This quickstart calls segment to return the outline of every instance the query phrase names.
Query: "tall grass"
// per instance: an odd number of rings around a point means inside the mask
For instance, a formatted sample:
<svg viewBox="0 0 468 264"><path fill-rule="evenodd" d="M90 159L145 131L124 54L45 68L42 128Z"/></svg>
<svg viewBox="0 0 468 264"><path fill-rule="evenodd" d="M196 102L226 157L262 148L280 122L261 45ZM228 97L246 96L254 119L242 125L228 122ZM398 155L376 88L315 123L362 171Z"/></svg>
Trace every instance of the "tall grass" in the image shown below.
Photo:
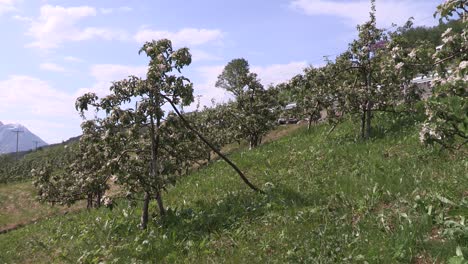
<svg viewBox="0 0 468 264"><path fill-rule="evenodd" d="M237 263L294 262L325 263L407 263L419 260L445 262L454 255L457 245L468 256L468 231L462 224L468 213L468 161L464 158L419 145L416 125L405 119L390 121L380 118L372 140L365 142L359 140L353 124L349 122L340 125L331 136L325 137L329 127L323 124L309 131L301 129L288 136L266 144L252 151L240 150L230 155L250 179L265 190L267 194L255 194L243 185L231 168L221 161L217 161L183 179L166 193L166 204L170 207L166 219L154 215L148 229L144 231L138 230L139 208L122 199L113 210L99 209L54 218L0 236L0 262L75 262L96 263L103 261L112 263L149 262ZM154 203L150 210L157 212Z"/></svg>

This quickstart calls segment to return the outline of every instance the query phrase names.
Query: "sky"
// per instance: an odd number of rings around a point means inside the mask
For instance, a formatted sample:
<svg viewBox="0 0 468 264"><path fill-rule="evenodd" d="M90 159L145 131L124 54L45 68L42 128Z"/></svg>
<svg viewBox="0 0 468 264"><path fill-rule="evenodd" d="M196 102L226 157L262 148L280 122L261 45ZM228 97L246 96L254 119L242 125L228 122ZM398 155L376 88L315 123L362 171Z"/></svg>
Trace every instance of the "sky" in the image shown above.
<svg viewBox="0 0 468 264"><path fill-rule="evenodd" d="M356 25L365 22L369 15L370 2L366 0L191 0L102 0L98 1L64 0L0 0L0 30L2 37L0 43L0 121L4 123L20 123L49 143L58 143L81 134L80 124L82 120L73 105L77 97L87 92L94 92L101 96L106 95L111 82L123 79L130 75L145 77L148 58L137 53L144 42L164 38L171 39L175 48L189 47L194 60L182 73L194 83L194 94L199 97L202 105L210 105L213 98L217 102L227 101L229 95L214 85L224 66L233 58L246 58L249 62L251 71L256 72L264 85L281 83L300 73L307 65L321 66L325 54L333 57L345 50L349 42L356 38ZM394 23L401 25L413 16L415 25L434 26L437 22L432 15L442 0L377 0L377 22L380 28L388 28Z"/></svg>

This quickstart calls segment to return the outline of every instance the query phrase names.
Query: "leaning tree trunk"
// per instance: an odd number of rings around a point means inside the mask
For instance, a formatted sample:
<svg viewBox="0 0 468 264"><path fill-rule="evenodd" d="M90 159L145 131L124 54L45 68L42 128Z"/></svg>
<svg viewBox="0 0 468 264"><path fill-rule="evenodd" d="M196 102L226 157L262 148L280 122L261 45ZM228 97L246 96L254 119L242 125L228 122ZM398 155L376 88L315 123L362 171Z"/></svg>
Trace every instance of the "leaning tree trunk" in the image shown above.
<svg viewBox="0 0 468 264"><path fill-rule="evenodd" d="M259 144L259 136L255 134L254 134L249 137L250 138L249 143L249 150L253 150L252 149L257 147Z"/></svg>
<svg viewBox="0 0 468 264"><path fill-rule="evenodd" d="M148 222L149 210L150 194L146 191L145 190L144 201L142 210L142 214L140 224L140 228L142 229L146 229L147 227Z"/></svg>
<svg viewBox="0 0 468 264"><path fill-rule="evenodd" d="M310 130L312 123L312 119L313 115L311 112L309 115L308 125L307 129Z"/></svg>
<svg viewBox="0 0 468 264"><path fill-rule="evenodd" d="M251 150L255 147L254 144L255 144L254 141L253 136L250 136L249 139L249 150Z"/></svg>
<svg viewBox="0 0 468 264"><path fill-rule="evenodd" d="M87 209L91 209L93 207L93 203L92 194L88 194L87 197Z"/></svg>
<svg viewBox="0 0 468 264"><path fill-rule="evenodd" d="M189 122L184 118L170 98L164 95L162 95L170 104L176 113L182 121L187 128L193 132L207 145L219 156L231 166L238 174L244 182L246 184L253 190L257 192L263 193L263 191L259 189L249 181L238 167L229 159L224 155L211 143L201 134L191 126Z"/></svg>
<svg viewBox="0 0 468 264"><path fill-rule="evenodd" d="M162 197L161 195L161 191L158 191L156 196L156 200L159 208L160 214L162 217L166 215L166 211L164 207Z"/></svg>
<svg viewBox="0 0 468 264"><path fill-rule="evenodd" d="M372 108L373 106L371 102L368 102L366 112L366 117L367 115L366 122L366 140L370 138L371 134L371 126L372 112Z"/></svg>
<svg viewBox="0 0 468 264"><path fill-rule="evenodd" d="M102 207L101 206L102 191L100 190L97 191L96 203L95 207L98 208Z"/></svg>
<svg viewBox="0 0 468 264"><path fill-rule="evenodd" d="M157 121L157 127L155 127L154 118L153 116L150 116L150 123L151 151L151 161L150 176L152 180L158 181L157 157L159 134L156 138L156 134L160 131L156 131L157 128L159 128L159 118ZM147 227L149 211L149 207L150 195L148 191L145 191L144 203L142 211L141 223L140 224L141 229L146 229ZM161 199L160 195L157 196ZM159 206L159 201L158 204Z"/></svg>
<svg viewBox="0 0 468 264"><path fill-rule="evenodd" d="M153 171L154 177L158 179L159 181L160 174L159 176L160 172L158 169L159 155L159 151L160 137L159 130L161 123L159 116L156 121L156 130L152 131L157 133L153 134L152 140L153 138L154 140L153 149L152 154L154 162ZM156 192L156 199L159 209L161 217L165 216L165 209L163 205L162 195L161 190L161 186L158 186L159 189ZM156 137L154 138L154 134Z"/></svg>
<svg viewBox="0 0 468 264"><path fill-rule="evenodd" d="M368 99L365 106L366 116L366 123L365 134L365 138L367 141L370 137L371 129L371 127L372 109L373 105L370 99L368 97ZM367 74L367 77L366 84L368 96L371 91L372 85L371 87L372 79L371 70L369 70ZM371 55L369 52L369 59Z"/></svg>
<svg viewBox="0 0 468 264"><path fill-rule="evenodd" d="M367 104L363 105L362 109L361 118L361 138L364 139L365 139L366 135L366 114L367 112L365 106Z"/></svg>

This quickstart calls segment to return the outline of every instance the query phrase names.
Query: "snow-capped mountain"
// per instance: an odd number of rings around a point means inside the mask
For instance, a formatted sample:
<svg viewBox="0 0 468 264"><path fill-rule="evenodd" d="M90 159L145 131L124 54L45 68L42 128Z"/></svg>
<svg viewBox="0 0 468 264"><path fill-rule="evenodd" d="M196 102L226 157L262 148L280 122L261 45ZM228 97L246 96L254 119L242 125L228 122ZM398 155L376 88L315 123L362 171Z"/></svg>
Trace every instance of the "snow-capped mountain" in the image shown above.
<svg viewBox="0 0 468 264"><path fill-rule="evenodd" d="M19 151L26 151L31 150L36 148L36 141L38 147L49 145L40 138L28 130L25 126L18 124L3 124L0 120L0 154L10 153L16 151L17 135L16 131L22 131L18 135L18 147Z"/></svg>

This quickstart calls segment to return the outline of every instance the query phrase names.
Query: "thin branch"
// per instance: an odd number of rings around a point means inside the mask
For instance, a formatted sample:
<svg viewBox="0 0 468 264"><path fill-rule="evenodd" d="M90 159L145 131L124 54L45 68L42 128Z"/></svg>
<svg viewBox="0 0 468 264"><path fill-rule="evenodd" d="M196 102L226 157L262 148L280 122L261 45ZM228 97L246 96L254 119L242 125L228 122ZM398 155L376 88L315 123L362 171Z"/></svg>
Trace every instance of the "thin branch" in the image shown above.
<svg viewBox="0 0 468 264"><path fill-rule="evenodd" d="M437 66L437 65L442 63L448 60L452 59L460 54L462 54L466 52L468 52L468 49L461 49L460 51L456 52L449 56L443 59L437 61L432 64L409 64L407 65L414 66Z"/></svg>

